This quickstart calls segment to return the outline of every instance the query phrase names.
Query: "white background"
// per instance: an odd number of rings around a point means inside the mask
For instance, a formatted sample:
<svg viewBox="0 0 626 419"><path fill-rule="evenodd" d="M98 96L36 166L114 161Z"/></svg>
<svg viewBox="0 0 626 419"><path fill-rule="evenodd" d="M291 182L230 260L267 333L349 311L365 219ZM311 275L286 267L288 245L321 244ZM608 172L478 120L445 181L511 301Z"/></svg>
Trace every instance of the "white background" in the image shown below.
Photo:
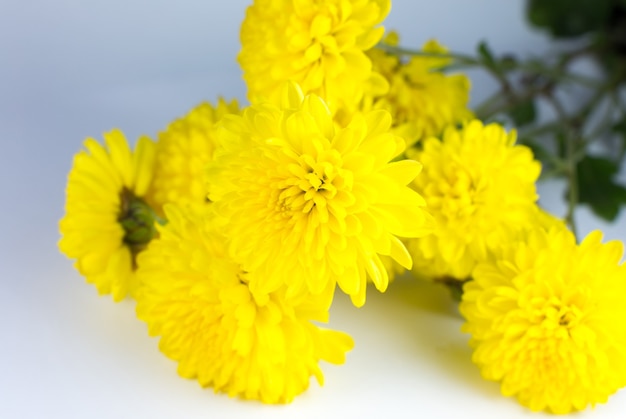
<svg viewBox="0 0 626 419"><path fill-rule="evenodd" d="M84 139L118 126L132 139L143 133L153 135L202 100L215 101L218 95L245 99L245 90L235 58L239 48L238 29L248 1L79 0L0 0L0 287L0 418L106 418L327 417L434 417L495 418L539 417L500 395L498 385L481 379L471 360L466 337L459 332L461 321L445 290L409 280L397 281L385 295L368 292L368 303L360 310L339 294L331 311L331 326L351 333L357 343L344 366L323 365L327 383L321 388L315 383L289 406L270 406L228 398L175 375L175 365L157 351L157 340L147 337L145 325L135 319L133 302L114 304L108 296L99 298L57 250L58 233L57 224L63 213L65 180L74 154ZM445 0L425 2L395 0L386 27L400 30L404 45L418 47L429 37L435 37L455 51L472 52L480 39L488 39L496 52L543 53L550 51L546 38L524 26L522 0ZM584 207L577 213L583 232L602 227L608 238L626 240L625 211L612 226L596 221ZM622 391L594 410L588 410L577 417L614 418L626 415L626 392ZM559 183L541 186L542 203L563 216ZM486 76L473 73L473 104L495 89Z"/></svg>

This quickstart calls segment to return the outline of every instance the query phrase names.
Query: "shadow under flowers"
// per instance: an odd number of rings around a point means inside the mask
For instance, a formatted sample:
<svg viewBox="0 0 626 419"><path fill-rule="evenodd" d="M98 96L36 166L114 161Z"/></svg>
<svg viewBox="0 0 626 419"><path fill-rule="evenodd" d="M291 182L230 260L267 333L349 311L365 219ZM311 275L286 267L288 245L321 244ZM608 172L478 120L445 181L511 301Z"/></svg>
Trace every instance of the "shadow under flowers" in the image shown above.
<svg viewBox="0 0 626 419"><path fill-rule="evenodd" d="M354 361L389 376L381 379L400 380L425 396L439 392L444 393L454 387L474 398L478 395L488 403L500 402L511 403L500 395L498 384L484 380L471 360L472 351L468 344L469 336L461 332L460 328L464 321L458 311L458 304L453 300L445 287L405 275L394 280L384 294L379 293L372 285L368 289L366 304L361 308L355 308L344 294L338 290L331 311L331 327L351 333L355 341L355 349L348 356L347 368ZM372 366L372 362L381 363L380 367Z"/></svg>

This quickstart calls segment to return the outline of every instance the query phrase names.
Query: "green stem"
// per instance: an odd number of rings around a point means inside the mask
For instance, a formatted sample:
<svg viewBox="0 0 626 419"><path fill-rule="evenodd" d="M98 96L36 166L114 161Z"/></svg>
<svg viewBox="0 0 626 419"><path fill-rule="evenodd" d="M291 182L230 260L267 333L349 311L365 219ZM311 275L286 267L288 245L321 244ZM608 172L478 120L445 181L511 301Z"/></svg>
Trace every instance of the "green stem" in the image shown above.
<svg viewBox="0 0 626 419"><path fill-rule="evenodd" d="M539 74L554 80L567 81L583 85L592 88L598 88L599 84L599 80L578 74L565 71L564 65L561 63L554 67L549 67L541 64L535 61L521 62L514 62L508 61L496 62L495 66L471 55L454 52L447 52L443 53L422 51L380 43L376 47L391 54L401 56L405 55L432 58L446 58L454 61L451 65L456 69L460 69L476 67L480 67L491 74L502 83L509 84L505 77L506 73L513 71L527 72L533 74Z"/></svg>
<svg viewBox="0 0 626 419"><path fill-rule="evenodd" d="M542 172L540 179L542 180L546 180L560 177L562 175L568 172L564 169L559 167L544 173Z"/></svg>
<svg viewBox="0 0 626 419"><path fill-rule="evenodd" d="M568 204L565 219L569 226L575 237L577 237L577 227L575 219L575 209L578 203L579 199L578 181L577 166L578 162L576 158L576 146L578 134L578 126L567 114L561 103L554 95L550 94L545 97L553 107L559 120L565 126L565 138L566 158L567 170L566 170L568 189Z"/></svg>
<svg viewBox="0 0 626 419"><path fill-rule="evenodd" d="M482 66L481 61L472 56L459 53L449 53L451 52L442 53L428 52L389 45L384 43L379 43L376 47L391 54L402 56L402 55L406 55L437 58L449 58L460 64L475 66Z"/></svg>
<svg viewBox="0 0 626 419"><path fill-rule="evenodd" d="M626 121L626 105L623 100L622 95L623 97L624 90L617 87L611 91L611 97L615 108L617 108L619 112L619 117L616 119L619 121ZM626 155L626 132L621 135L623 135L620 148L617 152L618 157L616 161L623 162ZM613 126L610 127L613 129Z"/></svg>
<svg viewBox="0 0 626 419"><path fill-rule="evenodd" d="M568 200L568 208L566 216L566 219L575 237L578 237L577 231L577 227L575 219L575 209L578 203L579 199L577 163L575 160L574 151L574 141L567 141L568 163L569 163L568 167L567 176L569 189Z"/></svg>
<svg viewBox="0 0 626 419"><path fill-rule="evenodd" d="M474 108L474 113L479 119L484 120L488 119L489 116L494 114L491 110L494 108L499 109L501 106L494 106L502 101L502 95L500 91L496 91L496 92L482 102Z"/></svg>
<svg viewBox="0 0 626 419"><path fill-rule="evenodd" d="M523 135L525 137L530 137L530 138L538 136L549 133L554 132L562 126L558 121L551 121L542 125L534 126L524 130L520 130L520 135Z"/></svg>
<svg viewBox="0 0 626 419"><path fill-rule="evenodd" d="M478 109L475 113L477 117L482 120L487 120L496 115L507 112L513 109L518 105L536 96L544 90L542 89L534 90L530 90L521 94L516 94L511 88L507 87L505 92L505 87L501 83L501 90L497 91L500 96L500 102L504 103L499 106L488 109L489 108Z"/></svg>

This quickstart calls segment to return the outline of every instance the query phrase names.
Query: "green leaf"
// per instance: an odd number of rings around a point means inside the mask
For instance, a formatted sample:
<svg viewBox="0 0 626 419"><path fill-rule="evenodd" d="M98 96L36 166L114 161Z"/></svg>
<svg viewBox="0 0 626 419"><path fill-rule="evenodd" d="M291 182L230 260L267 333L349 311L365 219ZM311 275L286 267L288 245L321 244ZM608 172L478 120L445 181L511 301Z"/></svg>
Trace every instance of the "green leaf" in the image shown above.
<svg viewBox="0 0 626 419"><path fill-rule="evenodd" d="M527 16L531 24L549 30L552 35L556 37L574 37L582 35L588 32L599 31L606 27L610 19L614 0L528 0L527 7Z"/></svg>
<svg viewBox="0 0 626 419"><path fill-rule="evenodd" d="M516 69L518 64L518 60L514 55L510 54L506 54L501 58L500 62L500 66L502 70L509 71L514 70Z"/></svg>
<svg viewBox="0 0 626 419"><path fill-rule="evenodd" d="M619 169L619 165L608 159L599 157L587 156L577 164L577 183L579 194L579 202L583 204L588 204L597 216L608 221L613 221L617 216L621 206L626 204L626 187L615 182L614 178Z"/></svg>
<svg viewBox="0 0 626 419"><path fill-rule="evenodd" d="M450 294L454 301L458 302L462 301L462 298L464 290L464 286L467 282L471 281L471 278L460 279L452 277L442 277L435 280L448 288Z"/></svg>
<svg viewBox="0 0 626 419"><path fill-rule="evenodd" d="M563 130L559 130L555 135L556 146L557 150L557 156L564 160L567 158L567 141L568 141L565 134Z"/></svg>
<svg viewBox="0 0 626 419"><path fill-rule="evenodd" d="M529 99L515 105L508 113L517 127L520 127L527 124L534 122L536 116L536 112L535 103L533 99Z"/></svg>
<svg viewBox="0 0 626 419"><path fill-rule="evenodd" d="M613 124L612 130L616 133L620 134L622 137L626 137L626 117L624 117L614 125Z"/></svg>
<svg viewBox="0 0 626 419"><path fill-rule="evenodd" d="M617 134L621 142L618 146L617 154L620 161L623 160L626 155L626 117L618 122L612 127L613 131Z"/></svg>
<svg viewBox="0 0 626 419"><path fill-rule="evenodd" d="M478 46L477 51L479 56L484 64L489 67L494 68L496 64L493 54L490 49L486 41L481 41Z"/></svg>

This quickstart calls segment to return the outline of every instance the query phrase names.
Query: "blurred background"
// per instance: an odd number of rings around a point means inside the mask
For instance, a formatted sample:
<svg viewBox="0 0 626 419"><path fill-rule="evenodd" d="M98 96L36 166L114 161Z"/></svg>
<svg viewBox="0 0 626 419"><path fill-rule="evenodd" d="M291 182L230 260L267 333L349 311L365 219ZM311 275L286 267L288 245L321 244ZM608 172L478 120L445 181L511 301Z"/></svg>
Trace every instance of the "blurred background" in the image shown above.
<svg viewBox="0 0 626 419"><path fill-rule="evenodd" d="M99 297L57 250L58 221L63 215L65 181L74 155L88 135L100 139L103 132L119 127L133 140L141 134L154 135L201 101L214 101L220 96L245 100L245 88L236 59L239 48L238 32L248 1L78 0L1 0L0 9L0 339L0 417L15 418L238 417L416 417L524 417L532 415L514 401L500 396L497 384L485 382L471 362L466 337L458 330L462 322L444 289L410 281L398 281L384 296L370 290L365 308L355 309L339 294L331 312L331 326L351 333L357 343L344 366L323 365L327 383L321 388L313 381L310 390L287 406L269 406L227 398L176 376L174 363L159 354L156 340L148 337L145 326L135 319L133 302L114 303L107 297ZM481 40L487 40L495 53L548 54L559 46L525 23L523 0L443 0L435 2L395 1L384 26L400 31L403 45L417 48L433 36L453 51L473 53ZM587 208L576 211L582 234L600 227L607 238L626 240L626 216L623 210L612 225L595 218ZM541 203L558 215L564 215L563 184L553 181L540 185ZM618 417L626 412L626 395L623 391L601 406L577 417ZM481 71L471 71L473 105L495 91L495 82Z"/></svg>

